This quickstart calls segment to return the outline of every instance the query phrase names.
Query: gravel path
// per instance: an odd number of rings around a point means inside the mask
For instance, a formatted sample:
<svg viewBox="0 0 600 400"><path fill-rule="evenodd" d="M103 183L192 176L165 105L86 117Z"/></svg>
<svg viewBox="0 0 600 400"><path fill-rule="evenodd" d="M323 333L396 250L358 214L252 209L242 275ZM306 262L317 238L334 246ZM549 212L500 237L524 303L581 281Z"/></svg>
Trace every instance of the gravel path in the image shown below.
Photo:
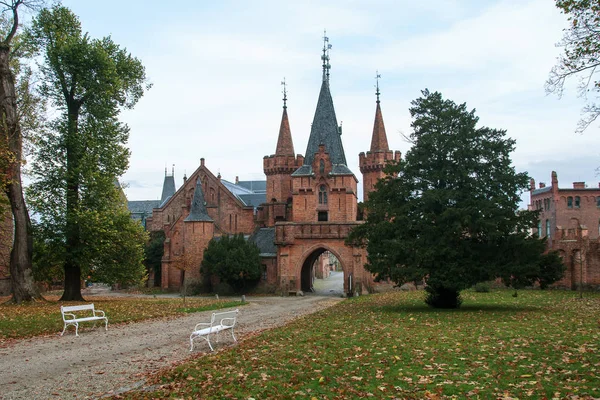
<svg viewBox="0 0 600 400"><path fill-rule="evenodd" d="M192 353L189 352L189 335L196 323L210 320L211 310L169 320L155 320L111 327L109 315L109 328L106 333L103 328L85 329L77 338L71 329L63 336L37 337L16 342L0 349L0 399L94 399L143 386L145 382L145 375L209 350L207 345L200 340ZM249 304L241 307L236 336L241 341L251 333L280 326L299 316L328 307L338 302L340 298L310 295L303 297L284 297L247 298ZM215 346L215 351L230 346L232 342L230 337L223 336L223 341Z"/></svg>

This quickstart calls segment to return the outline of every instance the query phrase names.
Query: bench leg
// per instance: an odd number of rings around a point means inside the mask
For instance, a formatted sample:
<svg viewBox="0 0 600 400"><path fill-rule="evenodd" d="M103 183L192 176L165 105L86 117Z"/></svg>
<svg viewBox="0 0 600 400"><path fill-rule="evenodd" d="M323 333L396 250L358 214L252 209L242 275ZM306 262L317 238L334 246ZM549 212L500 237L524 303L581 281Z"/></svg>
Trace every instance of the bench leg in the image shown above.
<svg viewBox="0 0 600 400"><path fill-rule="evenodd" d="M234 334L234 330L232 327L231 332L234 342L237 342L237 340Z"/></svg>
<svg viewBox="0 0 600 400"><path fill-rule="evenodd" d="M105 331L107 331L107 328L108 320L109 319L105 318Z"/></svg>
<svg viewBox="0 0 600 400"><path fill-rule="evenodd" d="M64 326L63 331L62 331L60 336L64 336L63 335L67 327L67 325L65 322Z"/></svg>
<svg viewBox="0 0 600 400"><path fill-rule="evenodd" d="M78 336L78 323L75 323L76 331L76 336Z"/></svg>

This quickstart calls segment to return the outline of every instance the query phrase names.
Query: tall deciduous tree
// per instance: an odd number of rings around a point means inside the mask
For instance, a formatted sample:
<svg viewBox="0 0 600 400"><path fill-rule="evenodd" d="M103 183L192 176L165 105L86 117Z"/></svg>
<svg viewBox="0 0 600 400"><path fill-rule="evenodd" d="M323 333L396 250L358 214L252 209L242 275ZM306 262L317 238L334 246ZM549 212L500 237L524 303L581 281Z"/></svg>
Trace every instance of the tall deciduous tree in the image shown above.
<svg viewBox="0 0 600 400"><path fill-rule="evenodd" d="M125 146L129 134L127 126L118 121L120 110L134 106L147 88L145 70L141 62L114 43L110 37L91 39L87 33L83 33L79 19L67 8L57 5L52 8L42 10L34 20L29 33L30 39L40 50L44 60L40 68L44 78L41 91L62 114L52 125L52 132L40 138L33 174L35 179L30 192L31 201L45 228L46 243L64 247L64 260L65 284L62 300L82 300L80 288L82 272L95 271L99 274L110 266L114 269L131 267L139 272L143 256L143 242L137 243L141 236L134 228L130 219L124 219L125 214L116 181L128 167L129 150ZM117 262L119 255L115 248L123 252L133 248L134 256L122 265Z"/></svg>
<svg viewBox="0 0 600 400"><path fill-rule="evenodd" d="M440 93L425 90L422 97L413 101L410 111L413 118L410 140L414 143L403 160L388 167L389 176L377 184L366 205L368 211L366 223L353 230L348 240L349 244L366 246L368 253L368 268L379 279L390 279L398 284L426 280L428 296L426 302L434 307L453 308L460 306L460 292L476 283L499 277L504 270L517 271L512 267L516 261L523 266L538 265L543 247L535 240L531 239L528 230L536 224L536 213L528 211L517 212L521 192L527 189L528 179L526 173L517 173L511 165L510 155L515 142L505 136L505 131L477 126L478 120L474 111L468 111L465 104L458 105L451 101L443 99Z"/></svg>
<svg viewBox="0 0 600 400"><path fill-rule="evenodd" d="M557 63L552 69L546 84L546 91L562 96L565 83L569 78L579 77L579 95L587 100L587 104L583 109L583 115L575 131L581 133L600 116L600 106L597 102L600 91L600 84L598 67L600 66L600 0L556 0L556 6L567 16L570 26L564 30L563 39L557 44L563 48L564 52L559 58Z"/></svg>
<svg viewBox="0 0 600 400"><path fill-rule="evenodd" d="M13 243L10 258L10 272L13 301L17 303L39 299L40 295L35 285L32 269L32 253L33 241L31 229L31 223L23 195L21 176L21 167L24 161L23 152L23 138L19 115L17 93L15 86L15 75L11 67L11 61L15 59L14 50L14 43L19 25L19 7L35 7L41 1L29 0L2 0L0 4L2 14L9 14L7 32L3 35L0 44L0 130L1 134L0 147L0 184L9 201L14 223L14 230Z"/></svg>

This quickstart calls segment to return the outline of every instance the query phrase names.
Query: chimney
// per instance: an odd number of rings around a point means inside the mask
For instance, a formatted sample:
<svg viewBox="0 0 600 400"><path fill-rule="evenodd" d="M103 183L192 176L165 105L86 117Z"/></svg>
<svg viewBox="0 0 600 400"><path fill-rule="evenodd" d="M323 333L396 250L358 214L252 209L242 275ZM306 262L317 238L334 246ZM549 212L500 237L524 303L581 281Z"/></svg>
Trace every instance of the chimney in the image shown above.
<svg viewBox="0 0 600 400"><path fill-rule="evenodd" d="M546 184L544 182L540 182L539 185L540 190L541 188L545 188Z"/></svg>
<svg viewBox="0 0 600 400"><path fill-rule="evenodd" d="M205 159L203 158L201 158L200 161L201 166L204 166L205 164Z"/></svg>
<svg viewBox="0 0 600 400"><path fill-rule="evenodd" d="M535 189L535 181L532 177L530 180L530 191L536 190Z"/></svg>
<svg viewBox="0 0 600 400"><path fill-rule="evenodd" d="M573 189L585 189L585 182L573 182Z"/></svg>

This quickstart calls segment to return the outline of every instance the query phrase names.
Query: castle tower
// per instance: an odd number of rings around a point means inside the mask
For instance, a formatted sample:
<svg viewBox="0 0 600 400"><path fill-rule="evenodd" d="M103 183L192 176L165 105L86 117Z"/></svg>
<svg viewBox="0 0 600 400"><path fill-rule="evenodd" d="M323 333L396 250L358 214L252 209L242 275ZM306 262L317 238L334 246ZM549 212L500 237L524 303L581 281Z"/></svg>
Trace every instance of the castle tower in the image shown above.
<svg viewBox="0 0 600 400"><path fill-rule="evenodd" d="M392 161L399 161L401 156L399 151L394 152L389 149L387 138L380 105L380 93L378 84L379 74L376 74L377 85L376 86L376 97L377 95L375 117L373 130L370 149L367 153L361 152L359 155L359 167L363 177L363 193L364 203L368 200L369 193L373 191L376 183L386 175L383 170L387 162Z"/></svg>
<svg viewBox="0 0 600 400"><path fill-rule="evenodd" d="M266 226L271 226L277 221L288 220L288 209L287 205L292 197L292 181L291 174L301 165L304 160L302 156L294 154L294 148L291 133L287 110L287 93L285 79L282 83L283 87L283 110L275 154L263 157L263 168L267 179L266 196L267 203L263 208L267 212L264 218Z"/></svg>
<svg viewBox="0 0 600 400"><path fill-rule="evenodd" d="M165 175L162 192L160 204L164 204L167 200L175 194L176 190L174 178L174 165L172 169L172 174L169 176L167 172L167 168L165 168Z"/></svg>
<svg viewBox="0 0 600 400"><path fill-rule="evenodd" d="M198 268L202 260L204 251L207 247L214 234L214 221L208 214L204 195L200 178L197 178L189 214L183 221L183 248L179 249L171 248L172 240L165 241L165 258L169 259L168 263L163 262L162 271L163 287L168 286L172 286L181 287L185 281L189 282L198 282L200 278L200 272Z"/></svg>
<svg viewBox="0 0 600 400"><path fill-rule="evenodd" d="M292 174L294 222L314 222L321 221L344 222L356 220L357 190L357 179L347 165L341 138L342 130L337 121L332 98L330 91L329 77L330 65L328 39L325 35L322 59L323 63L323 72L322 83L315 113L308 142L303 165Z"/></svg>

